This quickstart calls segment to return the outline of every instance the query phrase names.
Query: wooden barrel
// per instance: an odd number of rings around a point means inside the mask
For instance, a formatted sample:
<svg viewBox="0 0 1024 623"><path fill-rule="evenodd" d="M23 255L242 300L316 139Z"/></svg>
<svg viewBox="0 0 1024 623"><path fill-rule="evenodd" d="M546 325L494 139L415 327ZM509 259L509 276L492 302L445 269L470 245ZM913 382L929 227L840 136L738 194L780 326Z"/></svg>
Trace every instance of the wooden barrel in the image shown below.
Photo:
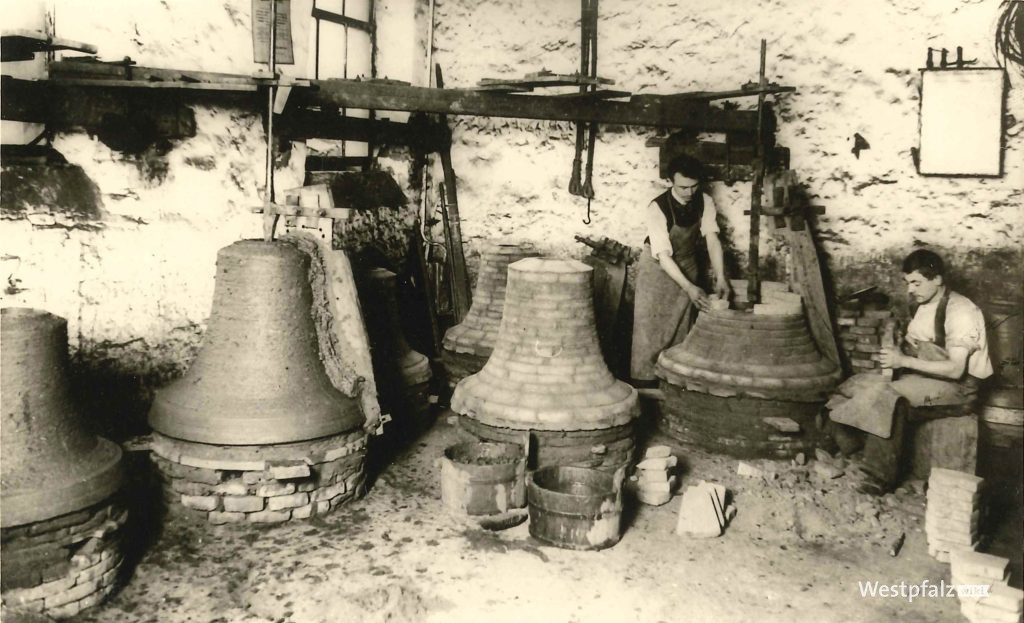
<svg viewBox="0 0 1024 623"><path fill-rule="evenodd" d="M621 485L624 472L620 470L613 474L581 467L553 466L537 470L528 477L529 533L536 539L563 548L581 550L598 550L612 546L620 540L622 504Z"/></svg>
<svg viewBox="0 0 1024 623"><path fill-rule="evenodd" d="M991 380L999 386L1018 387L1022 385L1022 365L1024 365L1024 323L1022 323L1021 303L1005 299L991 299L987 307L987 329L990 354L995 370L995 378Z"/></svg>
<svg viewBox="0 0 1024 623"><path fill-rule="evenodd" d="M494 515L525 506L525 483L526 453L522 445L511 443L466 442L447 447L441 460L441 485L443 505L455 514L475 516Z"/></svg>

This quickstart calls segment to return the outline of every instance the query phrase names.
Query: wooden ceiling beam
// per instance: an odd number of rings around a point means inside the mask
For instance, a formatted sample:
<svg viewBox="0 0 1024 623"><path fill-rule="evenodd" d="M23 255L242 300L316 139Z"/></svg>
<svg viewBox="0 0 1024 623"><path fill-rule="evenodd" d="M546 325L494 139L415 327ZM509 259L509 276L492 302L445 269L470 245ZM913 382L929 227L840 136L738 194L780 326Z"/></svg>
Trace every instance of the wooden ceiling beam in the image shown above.
<svg viewBox="0 0 1024 623"><path fill-rule="evenodd" d="M349 108L544 120L692 129L715 132L756 130L756 112L714 108L701 101L675 101L653 97L640 102L596 101L538 95L491 93L467 89L441 89L353 80L334 79L311 81L311 88L297 88L293 94L300 104Z"/></svg>

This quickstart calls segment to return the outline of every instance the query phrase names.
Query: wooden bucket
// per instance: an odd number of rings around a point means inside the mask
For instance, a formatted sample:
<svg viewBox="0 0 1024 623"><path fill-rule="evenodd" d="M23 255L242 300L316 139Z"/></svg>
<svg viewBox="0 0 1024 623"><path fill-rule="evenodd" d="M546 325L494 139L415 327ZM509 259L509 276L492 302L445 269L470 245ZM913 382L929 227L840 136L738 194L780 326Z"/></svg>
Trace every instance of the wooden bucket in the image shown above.
<svg viewBox="0 0 1024 623"><path fill-rule="evenodd" d="M562 548L581 550L598 550L612 546L620 540L622 504L621 486L625 470L620 469L613 474L588 468L564 466L552 466L539 469L528 477L529 531L534 538Z"/></svg>
<svg viewBox="0 0 1024 623"><path fill-rule="evenodd" d="M526 453L522 445L511 443L467 442L447 447L441 460L441 485L443 505L455 514L475 516L500 514L525 506L525 487Z"/></svg>

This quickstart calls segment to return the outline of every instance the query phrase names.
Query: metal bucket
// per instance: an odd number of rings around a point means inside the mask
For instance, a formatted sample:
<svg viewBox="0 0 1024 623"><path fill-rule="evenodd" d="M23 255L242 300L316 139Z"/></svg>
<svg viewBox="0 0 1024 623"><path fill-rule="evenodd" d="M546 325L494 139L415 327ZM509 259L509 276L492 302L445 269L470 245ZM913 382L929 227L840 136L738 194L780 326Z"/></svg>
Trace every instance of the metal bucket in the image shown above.
<svg viewBox="0 0 1024 623"><path fill-rule="evenodd" d="M465 442L448 447L441 459L441 486L443 503L451 512L461 515L479 516L503 513L525 506L525 485L526 453L522 445L509 443Z"/></svg>
<svg viewBox="0 0 1024 623"><path fill-rule="evenodd" d="M612 474L588 468L563 466L552 466L539 469L529 476L527 487L530 520L529 531L534 538L562 548L582 550L600 550L614 545L620 538L622 503L621 487L624 471L620 470Z"/></svg>

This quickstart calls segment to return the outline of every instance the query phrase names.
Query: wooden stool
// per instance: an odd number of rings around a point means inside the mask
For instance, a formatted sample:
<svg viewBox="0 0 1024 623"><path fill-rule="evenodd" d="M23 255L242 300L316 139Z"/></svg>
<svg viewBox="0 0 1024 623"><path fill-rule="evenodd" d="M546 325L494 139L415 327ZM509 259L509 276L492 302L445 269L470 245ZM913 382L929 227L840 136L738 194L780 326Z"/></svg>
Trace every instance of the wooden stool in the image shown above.
<svg viewBox="0 0 1024 623"><path fill-rule="evenodd" d="M914 478L927 479L932 467L940 467L975 474L977 463L977 453L979 433L978 416L973 404L958 405L926 406L910 407L908 452L912 458L911 474Z"/></svg>

